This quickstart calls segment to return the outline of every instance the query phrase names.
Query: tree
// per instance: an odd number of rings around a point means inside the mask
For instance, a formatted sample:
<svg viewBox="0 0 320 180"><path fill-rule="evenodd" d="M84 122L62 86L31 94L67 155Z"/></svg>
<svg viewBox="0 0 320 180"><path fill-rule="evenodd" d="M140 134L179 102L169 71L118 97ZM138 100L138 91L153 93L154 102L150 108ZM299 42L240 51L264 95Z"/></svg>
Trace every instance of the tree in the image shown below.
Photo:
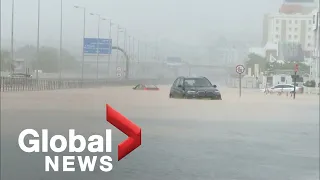
<svg viewBox="0 0 320 180"><path fill-rule="evenodd" d="M251 68L254 73L255 64L258 64L259 66L259 71L262 71L263 72L267 70L268 66L267 62L265 58L258 55L254 53L251 53L248 55L248 59L246 63L246 69Z"/></svg>
<svg viewBox="0 0 320 180"><path fill-rule="evenodd" d="M307 65L303 63L289 62L279 63L281 62L268 62L265 58L253 53L252 53L248 55L248 60L246 63L246 68L251 68L254 72L254 64L259 64L259 67L261 72L279 70L294 70L295 64L298 64L299 66L299 70L300 72L309 73L310 71L310 67Z"/></svg>
<svg viewBox="0 0 320 180"><path fill-rule="evenodd" d="M300 72L309 73L310 71L310 67L307 65L303 63L289 62L282 63L274 62L272 63L268 63L268 67L269 66L271 70L291 70L293 71L295 67L296 64L298 64L299 70Z"/></svg>
<svg viewBox="0 0 320 180"><path fill-rule="evenodd" d="M39 51L39 58L37 58L37 51L36 47L28 45L21 48L16 52L17 57L25 59L33 70L41 70L44 72L50 73L54 73L59 72L59 59L60 61L59 53L58 49L51 47L41 47ZM64 50L62 50L61 70L72 70L79 67L79 63L76 60L68 51Z"/></svg>

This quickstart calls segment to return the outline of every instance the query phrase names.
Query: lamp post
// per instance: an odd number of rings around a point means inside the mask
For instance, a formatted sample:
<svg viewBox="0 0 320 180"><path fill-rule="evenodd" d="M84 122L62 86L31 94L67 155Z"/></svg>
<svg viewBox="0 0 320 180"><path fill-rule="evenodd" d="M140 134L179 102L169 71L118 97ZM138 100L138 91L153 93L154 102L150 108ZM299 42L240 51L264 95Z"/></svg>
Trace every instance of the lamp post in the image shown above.
<svg viewBox="0 0 320 180"><path fill-rule="evenodd" d="M63 2L64 1L60 0L60 7L61 5L60 10L60 42L59 57L58 65L59 73L59 87L61 84L62 73L61 71L62 55L62 42L63 34L62 36L63 30Z"/></svg>
<svg viewBox="0 0 320 180"><path fill-rule="evenodd" d="M12 0L12 12L11 17L12 15L11 30L11 61L10 72L13 73L14 69L14 20L15 4L15 0Z"/></svg>
<svg viewBox="0 0 320 180"><path fill-rule="evenodd" d="M107 74L109 77L110 73L109 75L110 69L110 63L112 55L112 45L111 43L110 52L110 53L108 57L108 70ZM112 34L111 36L112 30L112 26L115 24L113 24L111 19L109 19L109 38L112 42Z"/></svg>
<svg viewBox="0 0 320 180"><path fill-rule="evenodd" d="M84 42L86 31L86 8L84 7L78 6L74 6L75 8L82 9L83 11L83 30L82 45L82 61L81 65L82 63L81 72L81 85L83 85L84 75L84 60L85 56L84 53L85 55L84 50Z"/></svg>
<svg viewBox="0 0 320 180"><path fill-rule="evenodd" d="M138 39L137 46L137 50L138 52L137 57L138 55L137 59L138 65L140 61L140 42Z"/></svg>
<svg viewBox="0 0 320 180"><path fill-rule="evenodd" d="M99 48L100 44L100 23L102 19L100 14L90 13L90 15L94 15L98 17L98 28L97 37L98 35L97 40L97 47L96 54L97 52L96 61L97 61L96 64L96 78L98 81L99 77L99 62L100 50L100 46Z"/></svg>
<svg viewBox="0 0 320 180"><path fill-rule="evenodd" d="M128 39L128 47L129 45L128 50L128 54L129 60L130 62L131 56L131 37L129 34Z"/></svg>
<svg viewBox="0 0 320 180"><path fill-rule="evenodd" d="M37 30L37 61L36 65L37 63L37 67L36 76L37 82L38 84L39 74L39 68L40 68L39 66L40 62L39 64L40 58L39 60L40 56L39 58L40 42L40 11L41 7L40 4L40 0L38 0L38 15Z"/></svg>
<svg viewBox="0 0 320 180"><path fill-rule="evenodd" d="M118 24L117 29L117 42L116 43L118 49L119 46L119 32L124 32L125 29L120 27ZM118 67L118 61L119 55L118 57L119 51L120 50L117 50L116 57L116 64Z"/></svg>

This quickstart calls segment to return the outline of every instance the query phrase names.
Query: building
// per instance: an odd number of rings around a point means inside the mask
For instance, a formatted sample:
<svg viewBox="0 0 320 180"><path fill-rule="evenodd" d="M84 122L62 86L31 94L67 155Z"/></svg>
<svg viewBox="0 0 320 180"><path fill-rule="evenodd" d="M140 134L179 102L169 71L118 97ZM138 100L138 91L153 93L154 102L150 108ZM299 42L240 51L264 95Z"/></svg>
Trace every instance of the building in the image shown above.
<svg viewBox="0 0 320 180"><path fill-rule="evenodd" d="M277 43L275 44L282 43L291 43L300 44L303 50L311 52L314 48L314 34L312 30L313 24L312 26L313 13L305 14L290 14L276 13L274 14L269 14L265 15L264 19L263 36L263 43L262 41L263 47L268 42Z"/></svg>
<svg viewBox="0 0 320 180"><path fill-rule="evenodd" d="M320 21L319 12L318 10L314 10L313 13L312 29L314 34L314 45L315 43L313 54L313 60L310 67L310 77L311 79L316 81L316 83L317 85L320 81L320 46L319 42L320 36Z"/></svg>

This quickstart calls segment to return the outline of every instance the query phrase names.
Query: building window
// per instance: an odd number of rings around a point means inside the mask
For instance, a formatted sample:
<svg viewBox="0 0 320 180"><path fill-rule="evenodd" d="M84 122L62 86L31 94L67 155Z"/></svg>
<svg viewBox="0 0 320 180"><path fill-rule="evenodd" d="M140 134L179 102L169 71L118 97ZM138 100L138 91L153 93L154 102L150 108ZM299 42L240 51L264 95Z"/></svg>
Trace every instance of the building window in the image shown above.
<svg viewBox="0 0 320 180"><path fill-rule="evenodd" d="M292 28L289 28L290 33L292 30Z"/></svg>
<svg viewBox="0 0 320 180"><path fill-rule="evenodd" d="M293 38L292 37L292 35L289 35L289 39Z"/></svg>
<svg viewBox="0 0 320 180"><path fill-rule="evenodd" d="M298 30L298 28L295 28L295 32L299 31Z"/></svg>
<svg viewBox="0 0 320 180"><path fill-rule="evenodd" d="M279 31L279 27L276 27L276 31Z"/></svg>
<svg viewBox="0 0 320 180"><path fill-rule="evenodd" d="M311 38L311 36L309 34L308 37L309 41Z"/></svg>
<svg viewBox="0 0 320 180"><path fill-rule="evenodd" d="M297 39L299 37L296 35L294 35L294 39Z"/></svg>
<svg viewBox="0 0 320 180"><path fill-rule="evenodd" d="M279 37L279 35L275 35L275 38L278 39Z"/></svg>
<svg viewBox="0 0 320 180"><path fill-rule="evenodd" d="M310 47L311 45L312 44L308 43L307 46Z"/></svg>

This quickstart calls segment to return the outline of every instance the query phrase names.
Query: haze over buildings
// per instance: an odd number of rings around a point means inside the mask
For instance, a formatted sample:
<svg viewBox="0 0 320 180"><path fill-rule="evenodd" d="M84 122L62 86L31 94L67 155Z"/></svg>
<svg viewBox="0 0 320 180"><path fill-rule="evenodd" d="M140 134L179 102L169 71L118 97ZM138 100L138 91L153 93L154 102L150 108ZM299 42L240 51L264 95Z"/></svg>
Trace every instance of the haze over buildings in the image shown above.
<svg viewBox="0 0 320 180"><path fill-rule="evenodd" d="M86 7L88 12L98 13L106 17L112 18L115 23L127 28L128 33L141 41L149 43L166 40L168 44L172 43L179 44L177 48L165 50L167 52L170 50L172 54L177 54L182 48L185 53L185 57L194 54L201 54L202 49L211 45L221 34L231 40L250 41L258 42L261 37L261 19L264 14L271 11L280 5L281 0L245 0L240 2L236 0L226 1L202 0L201 1L183 0L178 0L174 1L168 0L155 1L141 0L132 1L128 0L107 1L101 0L69 0L63 2L63 45L74 54L81 53L82 31L82 25L83 21L82 12L72 6L79 5ZM19 47L23 44L36 44L37 12L37 0L16 0L15 13L15 47ZM60 1L46 0L41 0L40 46L47 45L58 47L59 43L60 13ZM11 0L2 0L2 9L1 13L2 23L2 42L5 48L10 48L11 16ZM97 37L97 18L94 16L87 15L87 37ZM101 37L105 38L108 37L108 22L101 22ZM112 34L113 39L116 39L115 27ZM159 49L165 49L167 46L160 46ZM194 49L190 51L190 46ZM250 3L250 7L246 6Z"/></svg>

